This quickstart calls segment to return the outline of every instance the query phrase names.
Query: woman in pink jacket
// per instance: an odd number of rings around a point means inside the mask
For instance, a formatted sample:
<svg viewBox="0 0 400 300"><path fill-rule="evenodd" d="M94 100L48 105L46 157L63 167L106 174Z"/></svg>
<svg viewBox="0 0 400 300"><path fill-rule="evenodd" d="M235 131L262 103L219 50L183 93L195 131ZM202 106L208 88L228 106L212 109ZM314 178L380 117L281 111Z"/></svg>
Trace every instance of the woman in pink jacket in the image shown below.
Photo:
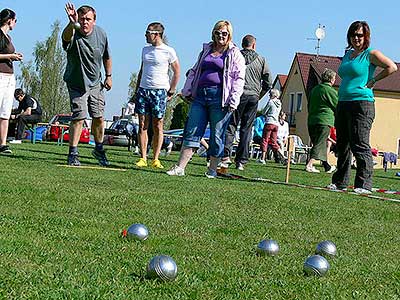
<svg viewBox="0 0 400 300"><path fill-rule="evenodd" d="M191 105L183 136L183 143L178 164L173 166L166 174L173 176L183 176L185 168L192 156L195 149L199 147L200 141L204 134L208 123L210 124L210 133L209 146L210 164L208 170L205 175L209 178L215 178L217 175L217 167L223 154L225 133L232 113L237 107L240 101L240 97L243 91L245 72L245 61L239 49L232 42L232 26L229 21L223 20L217 22L212 31L212 42L203 45L203 49L196 63L188 72L185 84L181 94L192 104Z"/></svg>

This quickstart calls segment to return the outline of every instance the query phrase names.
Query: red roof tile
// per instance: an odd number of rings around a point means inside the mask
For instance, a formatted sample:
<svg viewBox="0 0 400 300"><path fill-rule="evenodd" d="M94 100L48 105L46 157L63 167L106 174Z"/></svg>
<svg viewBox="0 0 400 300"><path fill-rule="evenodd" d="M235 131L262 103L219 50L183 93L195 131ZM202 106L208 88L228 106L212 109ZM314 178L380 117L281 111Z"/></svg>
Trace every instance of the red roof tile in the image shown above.
<svg viewBox="0 0 400 300"><path fill-rule="evenodd" d="M284 87L285 84L288 76L283 74L278 74L277 77L280 83L281 87Z"/></svg>
<svg viewBox="0 0 400 300"><path fill-rule="evenodd" d="M329 68L337 72L339 67L341 63L342 57L319 55L317 59L316 55L304 53L296 53L295 59L297 59L300 69L300 71L305 89L308 91L316 84L322 73L325 68ZM374 89L377 90L391 92L400 92L400 71L399 71L386 78L376 83ZM335 86L339 86L341 81L340 77L336 76ZM396 63L399 69L400 69L400 63ZM376 73L380 72L380 68L377 69Z"/></svg>

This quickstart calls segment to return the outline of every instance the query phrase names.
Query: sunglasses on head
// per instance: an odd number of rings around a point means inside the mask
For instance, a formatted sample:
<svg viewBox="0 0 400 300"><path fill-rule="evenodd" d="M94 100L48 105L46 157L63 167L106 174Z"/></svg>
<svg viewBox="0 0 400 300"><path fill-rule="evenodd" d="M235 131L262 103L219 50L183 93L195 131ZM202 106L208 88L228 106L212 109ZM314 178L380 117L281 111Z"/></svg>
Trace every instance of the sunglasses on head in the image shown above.
<svg viewBox="0 0 400 300"><path fill-rule="evenodd" d="M228 31L215 30L214 33L214 35L226 37L230 34L229 33Z"/></svg>
<svg viewBox="0 0 400 300"><path fill-rule="evenodd" d="M159 31L150 30L146 30L146 34L159 34Z"/></svg>

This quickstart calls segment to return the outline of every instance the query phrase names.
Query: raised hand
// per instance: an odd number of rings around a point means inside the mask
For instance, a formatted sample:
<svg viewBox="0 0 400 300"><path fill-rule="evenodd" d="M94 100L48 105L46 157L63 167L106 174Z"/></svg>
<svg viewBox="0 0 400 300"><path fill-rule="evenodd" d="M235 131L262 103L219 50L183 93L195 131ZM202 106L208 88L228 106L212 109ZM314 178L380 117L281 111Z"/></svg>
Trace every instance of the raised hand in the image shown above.
<svg viewBox="0 0 400 300"><path fill-rule="evenodd" d="M69 2L65 5L65 10L67 14L70 21L74 23L78 21L78 15L73 4Z"/></svg>

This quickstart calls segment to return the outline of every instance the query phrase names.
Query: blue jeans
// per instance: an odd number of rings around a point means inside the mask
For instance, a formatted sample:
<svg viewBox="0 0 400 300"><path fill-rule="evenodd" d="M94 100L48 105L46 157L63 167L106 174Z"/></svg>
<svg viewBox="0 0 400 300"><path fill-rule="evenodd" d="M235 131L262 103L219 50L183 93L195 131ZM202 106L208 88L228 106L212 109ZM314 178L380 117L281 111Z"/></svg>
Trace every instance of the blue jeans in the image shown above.
<svg viewBox="0 0 400 300"><path fill-rule="evenodd" d="M222 89L218 87L208 87L206 88L198 88L196 97L191 105L183 136L183 146L197 148L200 146L200 140L204 135L208 122L210 125L210 133L208 155L216 157L223 157L225 137L225 133L232 114L226 107L222 107Z"/></svg>

